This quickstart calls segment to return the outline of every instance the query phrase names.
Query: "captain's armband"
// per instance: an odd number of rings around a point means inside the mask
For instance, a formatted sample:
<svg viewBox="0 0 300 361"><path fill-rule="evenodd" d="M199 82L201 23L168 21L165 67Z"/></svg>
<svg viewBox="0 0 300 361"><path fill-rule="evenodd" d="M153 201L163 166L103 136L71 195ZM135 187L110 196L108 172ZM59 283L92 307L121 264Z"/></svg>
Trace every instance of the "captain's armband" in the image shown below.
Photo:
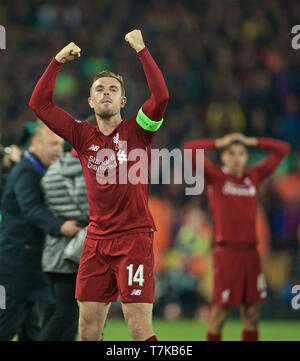
<svg viewBox="0 0 300 361"><path fill-rule="evenodd" d="M136 118L137 123L145 130L147 131L156 132L160 127L163 121L163 119L162 119L159 121L154 121L147 117L147 116L143 111L141 107Z"/></svg>

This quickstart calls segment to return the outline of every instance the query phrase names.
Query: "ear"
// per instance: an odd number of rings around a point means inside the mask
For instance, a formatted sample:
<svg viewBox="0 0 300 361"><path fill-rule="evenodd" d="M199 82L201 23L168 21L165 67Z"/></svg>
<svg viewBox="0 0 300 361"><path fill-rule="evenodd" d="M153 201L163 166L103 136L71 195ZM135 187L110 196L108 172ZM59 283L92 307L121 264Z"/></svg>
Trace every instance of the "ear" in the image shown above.
<svg viewBox="0 0 300 361"><path fill-rule="evenodd" d="M120 107L123 108L125 107L127 100L127 98L125 97L121 97L121 102Z"/></svg>
<svg viewBox="0 0 300 361"><path fill-rule="evenodd" d="M88 101L90 108L92 108L93 110L94 106L92 97L90 97L89 96Z"/></svg>
<svg viewBox="0 0 300 361"><path fill-rule="evenodd" d="M34 140L33 138L30 144L28 149L30 149L28 150L37 154L39 157L41 149L43 149L43 145L42 145L41 141L39 141L36 137Z"/></svg>

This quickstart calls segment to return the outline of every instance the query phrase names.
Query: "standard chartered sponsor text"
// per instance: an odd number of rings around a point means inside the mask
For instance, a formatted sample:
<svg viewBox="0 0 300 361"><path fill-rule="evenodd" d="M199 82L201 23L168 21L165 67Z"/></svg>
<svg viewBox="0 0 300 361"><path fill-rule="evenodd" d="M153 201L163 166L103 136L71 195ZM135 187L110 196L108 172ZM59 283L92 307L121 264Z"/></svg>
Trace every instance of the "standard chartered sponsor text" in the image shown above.
<svg viewBox="0 0 300 361"><path fill-rule="evenodd" d="M196 167L192 167L191 158L192 160L192 150L186 149L183 151L177 148L170 150L165 148L159 149L151 149L151 153L147 149L137 148L131 149L127 154L127 143L122 141L122 146L116 153L111 149L99 149L96 156L90 155L88 160L87 167L96 171L96 179L99 184L139 184L137 183L146 184L185 184L185 195L198 195L202 193L204 189L204 149L199 149L194 153ZM151 158L151 164L149 168L150 156Z"/></svg>

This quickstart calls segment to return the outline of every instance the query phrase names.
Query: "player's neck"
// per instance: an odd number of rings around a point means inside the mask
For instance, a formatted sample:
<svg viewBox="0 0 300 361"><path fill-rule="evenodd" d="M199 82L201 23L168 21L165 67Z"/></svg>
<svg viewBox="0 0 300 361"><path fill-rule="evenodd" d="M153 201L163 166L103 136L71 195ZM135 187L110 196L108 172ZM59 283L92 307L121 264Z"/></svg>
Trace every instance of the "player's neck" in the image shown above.
<svg viewBox="0 0 300 361"><path fill-rule="evenodd" d="M116 128L117 128L122 121L121 115L119 114L117 114L109 118L103 118L98 115L96 115L97 122L99 130L106 136L110 135L114 130Z"/></svg>
<svg viewBox="0 0 300 361"><path fill-rule="evenodd" d="M230 170L229 168L228 172L229 170L229 174L237 178L242 178L244 174L244 170L243 169L241 170Z"/></svg>

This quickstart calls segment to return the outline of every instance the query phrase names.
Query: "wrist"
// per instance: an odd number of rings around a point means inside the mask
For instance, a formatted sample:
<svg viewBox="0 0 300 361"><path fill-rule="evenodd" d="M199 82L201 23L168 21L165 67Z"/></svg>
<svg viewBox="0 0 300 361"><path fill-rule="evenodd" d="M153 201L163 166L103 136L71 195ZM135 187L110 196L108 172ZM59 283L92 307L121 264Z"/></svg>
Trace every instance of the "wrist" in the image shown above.
<svg viewBox="0 0 300 361"><path fill-rule="evenodd" d="M55 60L60 63L65 63L65 62L58 54L55 56Z"/></svg>
<svg viewBox="0 0 300 361"><path fill-rule="evenodd" d="M257 138L253 137L249 137L247 142L248 144L246 145L250 146L254 146L253 147L257 146L258 143Z"/></svg>
<svg viewBox="0 0 300 361"><path fill-rule="evenodd" d="M147 47L145 45L141 45L141 46L135 48L135 51L138 53L145 49Z"/></svg>
<svg viewBox="0 0 300 361"><path fill-rule="evenodd" d="M216 148L222 148L223 146L223 142L222 138L219 138L215 139L215 144Z"/></svg>

